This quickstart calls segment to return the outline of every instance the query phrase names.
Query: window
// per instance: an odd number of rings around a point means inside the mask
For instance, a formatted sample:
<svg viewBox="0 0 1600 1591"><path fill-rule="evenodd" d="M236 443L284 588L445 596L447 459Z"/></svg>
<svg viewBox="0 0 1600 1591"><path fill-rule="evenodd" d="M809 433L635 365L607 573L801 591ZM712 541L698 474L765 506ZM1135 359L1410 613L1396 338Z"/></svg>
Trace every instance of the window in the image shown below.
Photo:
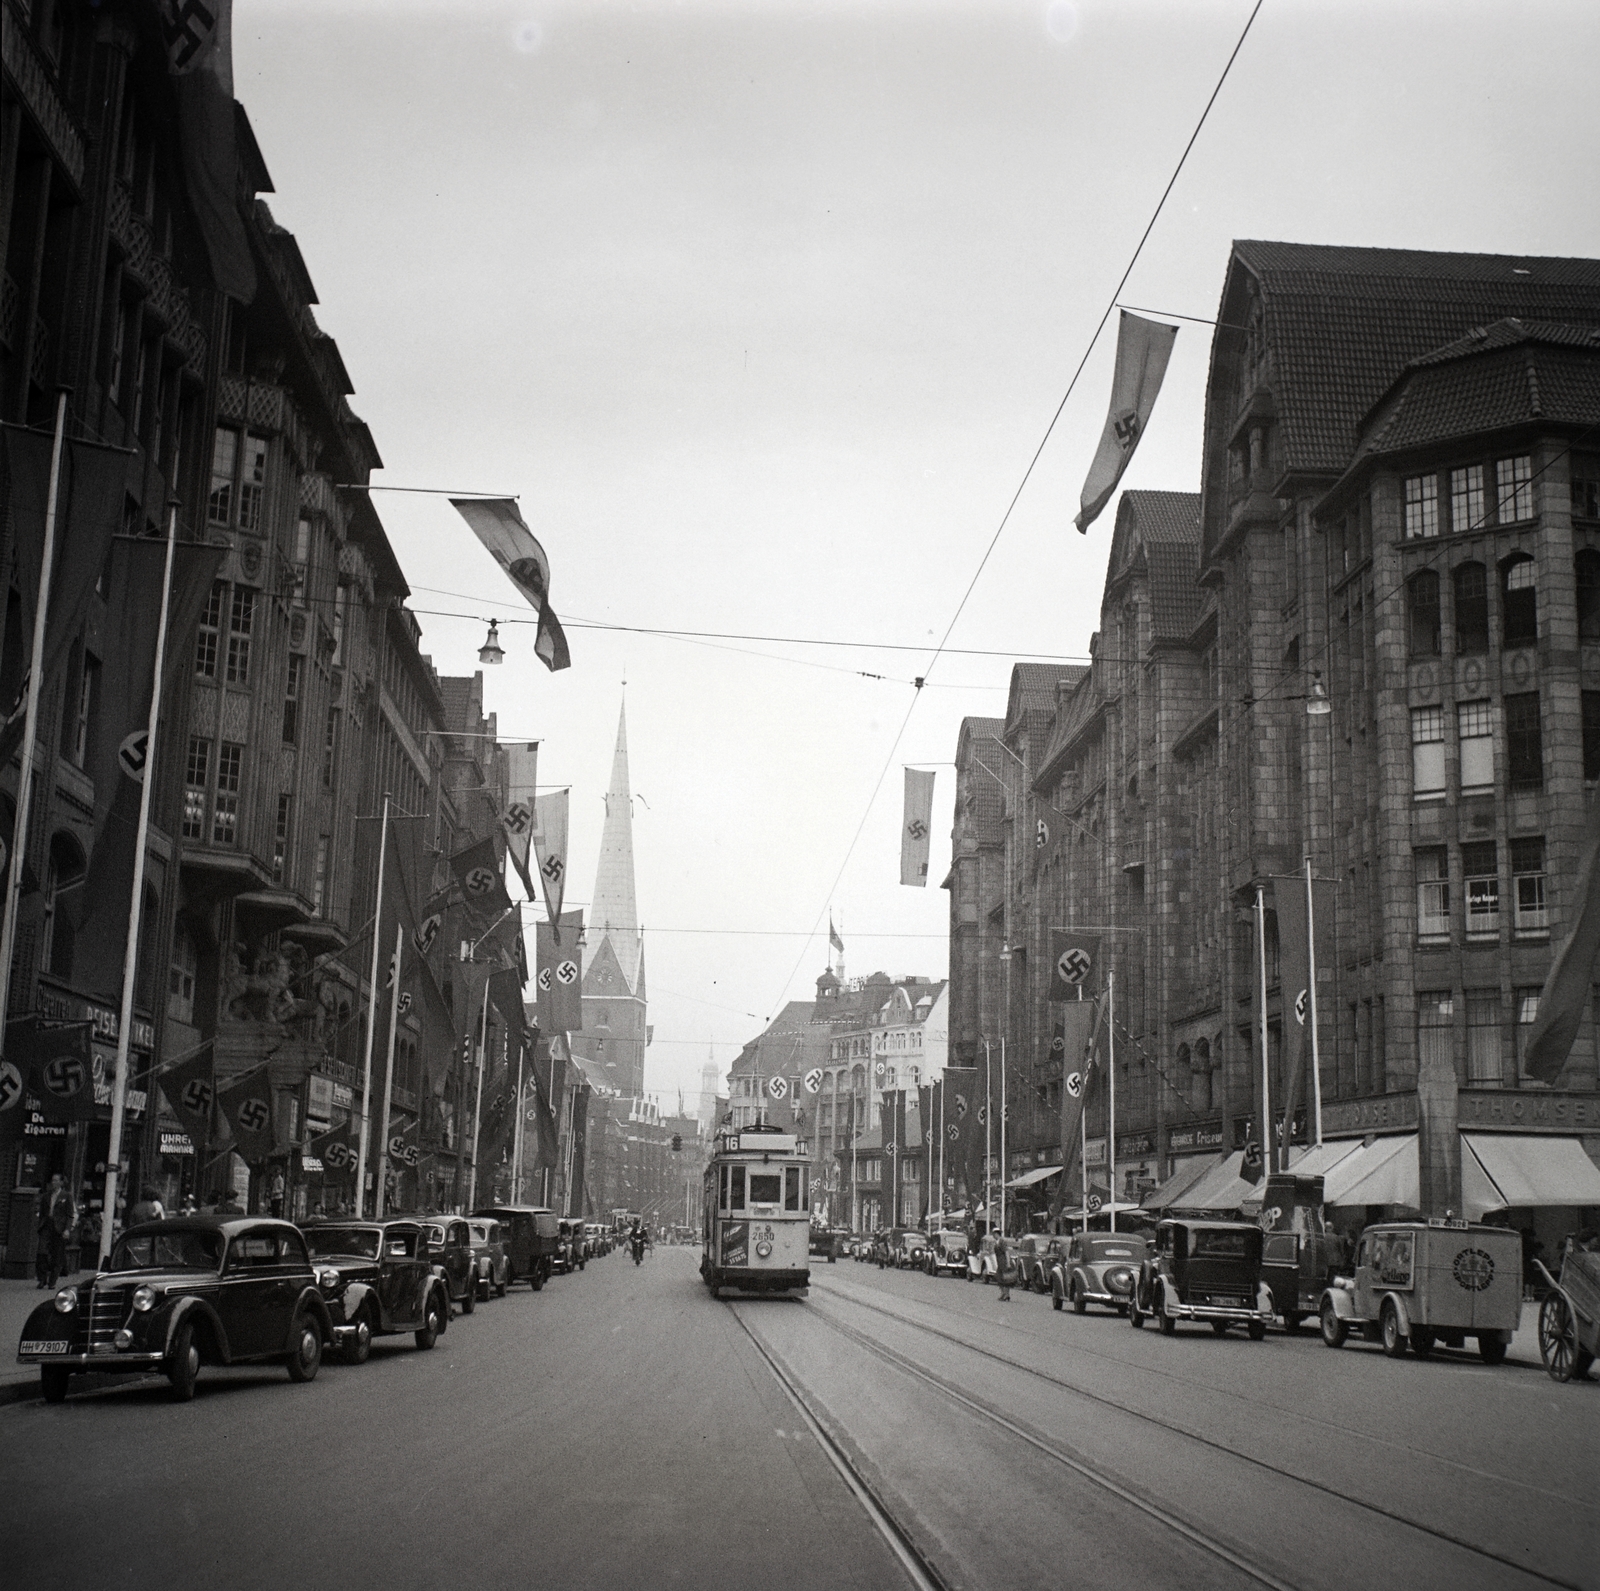
<svg viewBox="0 0 1600 1591"><path fill-rule="evenodd" d="M85 865L82 851L70 834L58 833L50 840L40 940L44 948L43 971L62 979L71 979L74 970L76 891L82 887L85 877Z"/></svg>
<svg viewBox="0 0 1600 1591"><path fill-rule="evenodd" d="M1418 799L1443 795L1445 791L1444 721L1442 705L1411 709L1413 755L1414 797Z"/></svg>
<svg viewBox="0 0 1600 1591"><path fill-rule="evenodd" d="M1448 942L1450 923L1450 898L1448 876L1448 853L1444 846L1417 850L1414 855L1417 891L1418 935L1419 941L1437 943Z"/></svg>
<svg viewBox="0 0 1600 1591"><path fill-rule="evenodd" d="M329 835L319 835L316 852L313 879L313 916L326 916L329 850Z"/></svg>
<svg viewBox="0 0 1600 1591"><path fill-rule="evenodd" d="M210 493L208 500L208 522L214 525L227 526L231 524L234 495L234 479L237 461L238 434L231 429L219 428L215 431Z"/></svg>
<svg viewBox="0 0 1600 1591"><path fill-rule="evenodd" d="M128 332L128 305L119 298L116 308L110 348L110 360L107 381L107 397L112 404L121 406L122 376Z"/></svg>
<svg viewBox="0 0 1600 1591"><path fill-rule="evenodd" d="M1536 565L1531 557L1519 556L1508 560L1502 567L1502 596L1503 644L1507 647L1534 643L1538 638Z"/></svg>
<svg viewBox="0 0 1600 1591"><path fill-rule="evenodd" d="M82 655L74 694L69 711L64 717L63 749L70 763L81 769L86 767L90 750L91 732L99 696L100 662L85 651Z"/></svg>
<svg viewBox="0 0 1600 1591"><path fill-rule="evenodd" d="M1587 547L1577 553L1575 559L1575 578L1579 641L1591 643L1600 642L1600 551Z"/></svg>
<svg viewBox="0 0 1600 1591"><path fill-rule="evenodd" d="M333 787L338 736L338 711L336 706L330 704L326 720L322 769L322 780L325 787Z"/></svg>
<svg viewBox="0 0 1600 1591"><path fill-rule="evenodd" d="M801 1207L800 1195L801 1191L801 1172L798 1166L785 1167L784 1180L784 1206L787 1211L799 1211Z"/></svg>
<svg viewBox="0 0 1600 1591"><path fill-rule="evenodd" d="M298 518L296 529L293 564L294 576L293 594L297 600L305 597L311 541L311 522L306 516Z"/></svg>
<svg viewBox="0 0 1600 1591"><path fill-rule="evenodd" d="M301 691L304 659L297 655L291 655L288 661L282 721L281 737L283 744L292 745L297 743L298 711Z"/></svg>
<svg viewBox="0 0 1600 1591"><path fill-rule="evenodd" d="M1526 1073L1526 1051L1528 1040L1539 1013L1541 992L1538 987L1515 989L1513 997L1516 1016L1515 1027L1515 1048L1519 1077L1525 1086L1535 1084L1536 1080L1529 1078Z"/></svg>
<svg viewBox="0 0 1600 1591"><path fill-rule="evenodd" d="M1494 771L1491 703L1486 700L1458 703L1457 710L1460 762L1460 785L1463 794L1492 788Z"/></svg>
<svg viewBox="0 0 1600 1591"><path fill-rule="evenodd" d="M1466 931L1468 941L1498 938L1500 919L1500 902L1496 841L1462 844L1461 850L1466 910Z"/></svg>
<svg viewBox="0 0 1600 1591"><path fill-rule="evenodd" d="M220 631L228 590L227 582L215 581L200 617L196 653L196 674L209 678L216 678L220 641Z"/></svg>
<svg viewBox="0 0 1600 1591"><path fill-rule="evenodd" d="M1600 519L1600 456L1573 453L1570 459L1570 468L1572 511L1574 518L1587 519Z"/></svg>
<svg viewBox="0 0 1600 1591"><path fill-rule="evenodd" d="M342 584L336 588L333 618L334 644L331 666L340 667L344 662L344 630L349 588Z"/></svg>
<svg viewBox="0 0 1600 1591"><path fill-rule="evenodd" d="M169 976L168 1015L176 1020L192 1026L194 1019L194 1000L197 975L198 959L193 937L180 917L175 924Z"/></svg>
<svg viewBox="0 0 1600 1591"><path fill-rule="evenodd" d="M1431 474L1406 478L1404 485L1404 532L1407 539L1438 536L1438 478Z"/></svg>
<svg viewBox="0 0 1600 1591"><path fill-rule="evenodd" d="M1476 1087L1500 1087L1502 1082L1502 998L1498 987L1465 990L1467 1033L1467 1084Z"/></svg>
<svg viewBox="0 0 1600 1591"><path fill-rule="evenodd" d="M742 1211L745 1207L745 1190L746 1168L740 1165L736 1165L730 1168L730 1188L729 1209Z"/></svg>
<svg viewBox="0 0 1600 1591"><path fill-rule="evenodd" d="M1489 644L1489 621L1486 572L1483 563L1472 562L1458 566L1453 572L1456 652L1463 655L1487 652Z"/></svg>
<svg viewBox="0 0 1600 1591"><path fill-rule="evenodd" d="M1454 1007L1451 990L1419 992L1417 999L1417 1056L1419 1073L1430 1067L1454 1070L1453 1051Z"/></svg>
<svg viewBox="0 0 1600 1591"><path fill-rule="evenodd" d="M1450 511L1452 532L1461 533L1482 527L1485 517L1484 488L1484 472L1482 464L1450 470Z"/></svg>
<svg viewBox="0 0 1600 1591"><path fill-rule="evenodd" d="M1432 570L1422 570L1407 582L1407 598L1410 654L1415 657L1440 655L1440 583L1438 574Z"/></svg>
<svg viewBox="0 0 1600 1591"><path fill-rule="evenodd" d="M1514 904L1514 928L1518 934L1545 934L1549 927L1546 903L1543 838L1513 839L1510 843Z"/></svg>
<svg viewBox="0 0 1600 1591"><path fill-rule="evenodd" d="M237 843L238 831L239 793L241 786L243 745L223 741L219 748L211 837L214 844L231 845Z"/></svg>
<svg viewBox="0 0 1600 1591"><path fill-rule="evenodd" d="M1498 460L1496 466L1497 504L1499 523L1504 524L1534 518L1534 503L1531 462L1529 454L1516 457Z"/></svg>
<svg viewBox="0 0 1600 1591"><path fill-rule="evenodd" d="M182 828L182 838L203 841L206 795L209 772L210 742L203 738L191 736L188 743Z"/></svg>
<svg viewBox="0 0 1600 1591"><path fill-rule="evenodd" d="M229 683L246 685L249 679L250 651L257 592L249 587L235 586L230 615L230 633L228 643L226 678Z"/></svg>
<svg viewBox="0 0 1600 1591"><path fill-rule="evenodd" d="M1513 789L1542 789L1542 747L1538 693L1507 695L1504 700L1509 785Z"/></svg>
<svg viewBox="0 0 1600 1591"><path fill-rule="evenodd" d="M285 875L292 795L282 792L278 798L274 835L273 872L274 881L281 883Z"/></svg>
<svg viewBox="0 0 1600 1591"><path fill-rule="evenodd" d="M1581 692L1583 777L1587 781L1600 780L1600 691L1586 691Z"/></svg>
<svg viewBox="0 0 1600 1591"><path fill-rule="evenodd" d="M241 477L239 488L239 527L248 531L256 531L260 529L267 459L267 439L247 434L244 443Z"/></svg>

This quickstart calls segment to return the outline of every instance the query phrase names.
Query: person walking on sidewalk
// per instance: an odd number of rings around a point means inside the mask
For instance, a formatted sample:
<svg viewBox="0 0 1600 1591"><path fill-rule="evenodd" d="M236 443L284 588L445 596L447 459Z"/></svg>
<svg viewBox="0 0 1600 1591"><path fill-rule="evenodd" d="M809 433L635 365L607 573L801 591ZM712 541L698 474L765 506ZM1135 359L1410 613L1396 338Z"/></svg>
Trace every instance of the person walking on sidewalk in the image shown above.
<svg viewBox="0 0 1600 1591"><path fill-rule="evenodd" d="M56 1288L65 1265L66 1238L77 1218L75 1203L60 1172L53 1173L42 1202L41 1217L39 1230L41 1253L39 1268L41 1287Z"/></svg>
<svg viewBox="0 0 1600 1591"><path fill-rule="evenodd" d="M999 1297L1001 1301L1011 1301L1010 1288L1014 1279L1012 1267L1010 1245L1002 1232L995 1244L995 1253L997 1272L996 1277L999 1287Z"/></svg>

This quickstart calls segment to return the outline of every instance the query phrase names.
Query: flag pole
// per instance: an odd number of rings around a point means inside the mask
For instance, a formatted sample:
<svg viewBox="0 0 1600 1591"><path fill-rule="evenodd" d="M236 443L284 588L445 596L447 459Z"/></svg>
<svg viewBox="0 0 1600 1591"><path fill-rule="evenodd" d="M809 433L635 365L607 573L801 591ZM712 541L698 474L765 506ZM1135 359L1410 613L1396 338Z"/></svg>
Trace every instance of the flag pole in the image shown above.
<svg viewBox="0 0 1600 1591"><path fill-rule="evenodd" d="M1107 1153L1108 1157L1108 1209L1109 1231L1116 1232L1116 1217L1115 1206L1117 1199L1115 1138L1115 1043L1114 970L1107 973L1108 1101Z"/></svg>
<svg viewBox="0 0 1600 1591"><path fill-rule="evenodd" d="M1320 1059L1318 1017L1318 1006L1314 895L1310 856L1305 860L1306 882L1306 900L1308 919L1308 957L1309 969L1308 984L1309 1020L1311 1032L1311 1062L1312 1144L1319 1147L1322 1143L1322 1115L1320 1081ZM1288 1129L1292 1139L1292 1123Z"/></svg>
<svg viewBox="0 0 1600 1591"><path fill-rule="evenodd" d="M1088 1208L1089 1180L1087 1165L1087 1098L1085 1098L1084 1108L1080 1110L1080 1129L1081 1231L1086 1234L1088 1230L1089 1212ZM1088 1063L1085 1065L1085 1094L1087 1090Z"/></svg>
<svg viewBox="0 0 1600 1591"><path fill-rule="evenodd" d="M1264 1171L1269 1172L1278 1170L1271 1109L1267 1006L1267 986L1264 929L1264 889L1258 884L1256 890L1259 992L1260 996L1259 1035L1261 1047L1261 1140Z"/></svg>
<svg viewBox="0 0 1600 1591"><path fill-rule="evenodd" d="M368 1019L364 1050L361 1120L357 1154L355 1217L360 1220L364 1213L365 1177L370 1129L370 1095L381 940L379 929L382 909L387 840L387 823L391 796L384 792L380 832L380 846L373 928L373 949L369 980Z"/></svg>
<svg viewBox="0 0 1600 1591"><path fill-rule="evenodd" d="M36 746L49 599L54 565L60 477L68 393L63 387L58 396L44 526L43 548L27 685L25 721L5 906L0 926L0 1039L9 1015L10 981L32 795L32 769Z"/></svg>
<svg viewBox="0 0 1600 1591"><path fill-rule="evenodd" d="M483 1088L487 1057L487 1024L490 996L490 981L487 974L485 978L477 1062L477 1083L473 1127L472 1164L469 1172L466 1205L463 1213L470 1212L475 1201L477 1173L481 1131L481 1111Z"/></svg>
<svg viewBox="0 0 1600 1591"><path fill-rule="evenodd" d="M1001 1115L999 1136L1000 1142L1000 1179L999 1194L1000 1232L1003 1237L1006 1233L1006 1181L1008 1169L1007 1162L1007 1130L1006 1111L1007 1089L1007 1037L1003 1032L1000 1040L1001 1060Z"/></svg>
<svg viewBox="0 0 1600 1591"><path fill-rule="evenodd" d="M525 1128L524 1124L525 1106L523 1097L525 1044L519 1036L518 1047L518 1063L516 1093L516 1122L513 1143L513 1204L521 1204L523 1199L522 1180L522 1160Z"/></svg>
<svg viewBox="0 0 1600 1591"><path fill-rule="evenodd" d="M389 1019L381 1127L377 1148L374 1183L374 1219L385 1214L387 1157L398 1010L401 959L403 947L403 923L397 920L395 948L391 981Z"/></svg>
<svg viewBox="0 0 1600 1591"><path fill-rule="evenodd" d="M986 1098L985 1105L985 1203L984 1217L989 1236L993 1235L993 1203L992 1180L993 1164L992 1103L992 1061L990 1040L984 1040L985 1048Z"/></svg>
<svg viewBox="0 0 1600 1591"><path fill-rule="evenodd" d="M151 701L147 724L127 937L125 948L105 1185L100 1241L100 1258L103 1263L109 1256L115 1220L116 1199L126 1106L134 996L139 956L143 890L162 686L177 519L177 504L170 505L162 594L155 651ZM19 813L28 782L31 754L25 750L19 789ZM42 637L36 635L36 670Z"/></svg>

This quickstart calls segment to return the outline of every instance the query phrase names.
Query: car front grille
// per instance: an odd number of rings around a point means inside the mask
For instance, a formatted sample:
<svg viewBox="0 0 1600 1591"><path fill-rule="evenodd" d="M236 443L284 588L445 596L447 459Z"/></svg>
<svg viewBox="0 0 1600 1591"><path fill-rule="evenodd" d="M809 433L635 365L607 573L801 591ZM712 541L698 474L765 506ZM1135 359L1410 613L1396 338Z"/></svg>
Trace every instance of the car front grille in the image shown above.
<svg viewBox="0 0 1600 1591"><path fill-rule="evenodd" d="M89 1315L88 1352L114 1352L113 1336L129 1315L132 1287L124 1284L107 1287L96 1287L92 1293Z"/></svg>

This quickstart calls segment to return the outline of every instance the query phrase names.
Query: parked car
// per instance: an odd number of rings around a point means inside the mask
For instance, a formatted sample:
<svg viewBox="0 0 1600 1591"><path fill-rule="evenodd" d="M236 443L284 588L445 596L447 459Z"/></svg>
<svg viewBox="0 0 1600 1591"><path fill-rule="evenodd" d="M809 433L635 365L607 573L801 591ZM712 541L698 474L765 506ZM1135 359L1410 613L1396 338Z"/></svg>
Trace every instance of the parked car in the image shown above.
<svg viewBox="0 0 1600 1591"><path fill-rule="evenodd" d="M924 1267L930 1276L949 1275L965 1275L967 1270L967 1245L965 1233L956 1229L943 1229L932 1234L924 1258Z"/></svg>
<svg viewBox="0 0 1600 1591"><path fill-rule="evenodd" d="M284 1363L291 1380L307 1383L316 1376L333 1327L302 1234L289 1222L257 1217L194 1216L132 1227L116 1241L105 1270L82 1282L68 1285L33 1310L22 1328L18 1362L38 1364L44 1401L63 1402L74 1372L165 1373L176 1401L192 1399L201 1364Z"/></svg>
<svg viewBox="0 0 1600 1591"><path fill-rule="evenodd" d="M810 1229L808 1248L809 1255L815 1257L824 1257L828 1263L835 1263L840 1253L844 1251L848 1235L838 1229L812 1225Z"/></svg>
<svg viewBox="0 0 1600 1591"><path fill-rule="evenodd" d="M874 1234L871 1258L881 1269L893 1264L894 1258L895 1242L899 1229L881 1229Z"/></svg>
<svg viewBox="0 0 1600 1591"><path fill-rule="evenodd" d="M897 1269L921 1269L923 1255L927 1248L927 1236L918 1230L904 1230L899 1233L893 1246L892 1263Z"/></svg>
<svg viewBox="0 0 1600 1591"><path fill-rule="evenodd" d="M599 1223L588 1223L585 1229L589 1255L595 1257L609 1253L612 1247L610 1229Z"/></svg>
<svg viewBox="0 0 1600 1591"><path fill-rule="evenodd" d="M508 1283L525 1279L535 1291L540 1290L551 1274L559 1242L559 1223L555 1212L545 1207L519 1206L495 1206L474 1211L474 1217L497 1220L508 1254Z"/></svg>
<svg viewBox="0 0 1600 1591"><path fill-rule="evenodd" d="M1341 1347L1353 1326L1370 1341L1380 1341L1386 1354L1401 1358L1409 1349L1424 1356L1439 1342L1459 1349L1469 1336L1475 1337L1481 1359L1490 1364L1502 1363L1519 1321L1522 1301L1522 1239L1517 1231L1450 1220L1381 1223L1365 1229L1357 1243L1352 1277L1336 1277L1323 1294L1320 1311L1323 1339L1330 1348Z"/></svg>
<svg viewBox="0 0 1600 1591"><path fill-rule="evenodd" d="M587 1255L582 1222L562 1217L558 1224L558 1249L553 1261L553 1270L567 1275L585 1267Z"/></svg>
<svg viewBox="0 0 1600 1591"><path fill-rule="evenodd" d="M986 1234L981 1236L976 1246L969 1246L966 1258L966 1278L969 1282L977 1280L987 1284L995 1280L998 1269L994 1238Z"/></svg>
<svg viewBox="0 0 1600 1591"><path fill-rule="evenodd" d="M1061 1310L1069 1302L1075 1313L1085 1314L1089 1302L1107 1306L1126 1316L1139 1272L1149 1254L1149 1246L1144 1237L1130 1234L1089 1232L1074 1235L1051 1268L1049 1286L1054 1309Z"/></svg>
<svg viewBox="0 0 1600 1591"><path fill-rule="evenodd" d="M1014 1260L1018 1267L1020 1284L1024 1289L1044 1294L1050 1291L1050 1268L1059 1260L1066 1246L1066 1239L1047 1233L1035 1233L1023 1236L1015 1245Z"/></svg>
<svg viewBox="0 0 1600 1591"><path fill-rule="evenodd" d="M510 1261L498 1222L488 1218L472 1218L467 1221L475 1264L475 1277L478 1296L485 1300L491 1297L504 1297L507 1291Z"/></svg>
<svg viewBox="0 0 1600 1591"><path fill-rule="evenodd" d="M1156 1319L1163 1334L1173 1335L1180 1320L1206 1321L1219 1336L1236 1324L1244 1324L1251 1339L1261 1341L1273 1317L1272 1294L1261 1278L1262 1232L1258 1225L1240 1222L1168 1219L1158 1225L1154 1244L1140 1266L1127 1318L1136 1330L1147 1315Z"/></svg>
<svg viewBox="0 0 1600 1591"><path fill-rule="evenodd" d="M463 1217L434 1217L421 1222L422 1246L445 1281L450 1303L459 1305L463 1314L472 1314L476 1306L476 1265L468 1223Z"/></svg>
<svg viewBox="0 0 1600 1591"><path fill-rule="evenodd" d="M1327 1230L1322 1212L1324 1183L1320 1176L1297 1176L1291 1173L1271 1173L1267 1179L1259 1222L1263 1230L1263 1277L1272 1292L1274 1306L1289 1333L1297 1331L1306 1317L1318 1317L1324 1292L1332 1281L1338 1257L1347 1252L1343 1239Z"/></svg>
<svg viewBox="0 0 1600 1591"><path fill-rule="evenodd" d="M347 1365L365 1363L375 1336L412 1332L418 1349L431 1349L450 1321L449 1290L423 1240L421 1224L415 1219L361 1221L322 1217L305 1222L301 1229L317 1268L318 1283L332 1323L332 1337Z"/></svg>

